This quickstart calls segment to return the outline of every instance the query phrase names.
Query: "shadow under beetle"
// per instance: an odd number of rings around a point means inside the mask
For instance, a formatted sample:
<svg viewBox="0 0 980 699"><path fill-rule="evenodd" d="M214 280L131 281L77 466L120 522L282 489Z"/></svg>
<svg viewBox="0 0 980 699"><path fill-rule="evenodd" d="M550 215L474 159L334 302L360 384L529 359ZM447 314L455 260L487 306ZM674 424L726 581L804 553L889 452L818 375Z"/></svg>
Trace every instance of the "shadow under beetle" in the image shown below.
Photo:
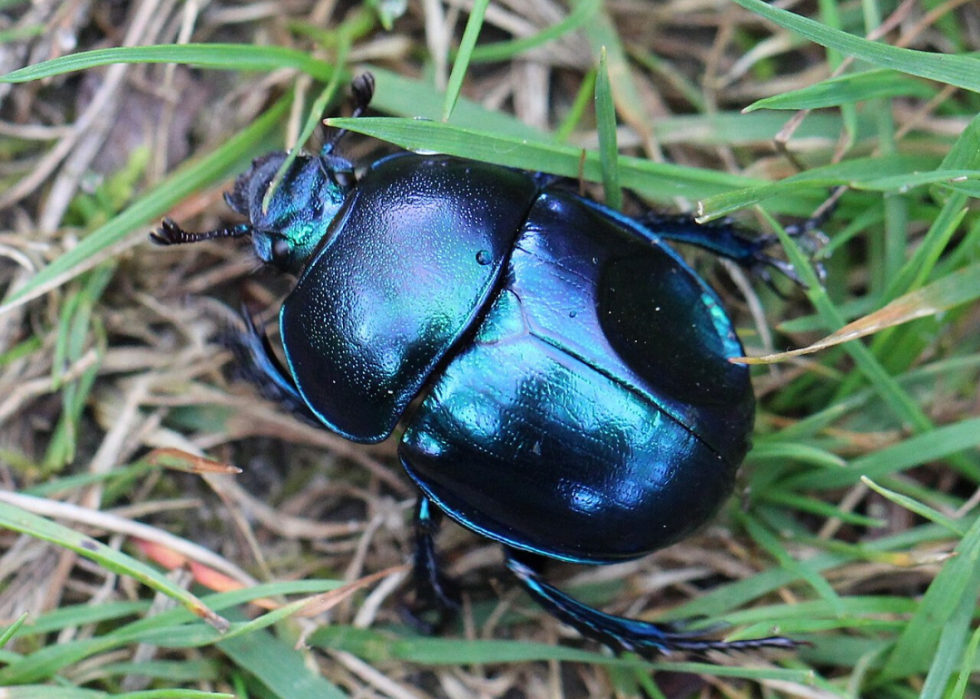
<svg viewBox="0 0 980 699"><path fill-rule="evenodd" d="M251 325L242 341L253 370L295 408L354 442L382 441L405 418L399 460L422 492L416 512L415 594L446 617L456 608L452 584L439 571L433 540L441 514L504 545L507 565L534 600L558 619L616 650L650 652L725 650L796 646L794 641L780 636L724 642L675 626L613 616L581 603L544 581L535 566L540 557L587 564L608 564L641 557L688 536L712 517L733 489L735 473L748 448L756 408L747 367L728 361L744 352L717 295L663 240L689 242L748 266L778 264L762 252L769 239L749 240L728 223L702 226L681 217L630 218L531 173L440 155L399 154L378 160L357 180L351 163L334 153L339 134L317 156L300 154L263 211L263 199L286 154L278 151L257 159L224 199L250 222L205 233L188 233L168 219L151 238L163 246L226 237L250 237L259 259L299 278L280 310L280 330L287 366L281 366L264 334ZM374 90L369 73L354 81L355 116L363 112Z"/></svg>

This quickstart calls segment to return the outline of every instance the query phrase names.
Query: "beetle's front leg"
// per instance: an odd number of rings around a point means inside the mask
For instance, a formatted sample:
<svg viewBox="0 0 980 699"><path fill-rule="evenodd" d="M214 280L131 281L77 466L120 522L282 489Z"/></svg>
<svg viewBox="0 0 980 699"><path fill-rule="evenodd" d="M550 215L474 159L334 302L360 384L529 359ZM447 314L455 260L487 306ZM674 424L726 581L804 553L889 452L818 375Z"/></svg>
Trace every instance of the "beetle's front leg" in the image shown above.
<svg viewBox="0 0 980 699"><path fill-rule="evenodd" d="M292 413L318 424L318 420L305 403L294 381L277 357L265 332L258 328L250 312L243 308L242 315L245 325L245 331L234 330L229 332L222 338L223 342L233 353L236 360L235 365L245 378L258 388L260 392L265 398L279 402Z"/></svg>
<svg viewBox="0 0 980 699"><path fill-rule="evenodd" d="M549 613L586 636L602 643L617 651L635 652L645 656L654 653L666 654L673 651L702 652L709 650L731 651L756 649L765 647L793 648L801 644L791 639L777 636L728 642L704 638L699 631L688 632L673 624L657 624L607 614L578 601L544 581L534 566L533 556L518 550L505 548L507 566L517 577L531 597Z"/></svg>
<svg viewBox="0 0 980 699"><path fill-rule="evenodd" d="M415 509L414 524L415 546L413 556L413 579L415 591L414 603L406 608L407 621L425 633L430 634L439 630L452 620L460 608L458 585L441 572L435 546L435 537L442 519L442 513L426 495L420 495ZM436 611L436 621L431 623L422 619L421 615L430 610Z"/></svg>

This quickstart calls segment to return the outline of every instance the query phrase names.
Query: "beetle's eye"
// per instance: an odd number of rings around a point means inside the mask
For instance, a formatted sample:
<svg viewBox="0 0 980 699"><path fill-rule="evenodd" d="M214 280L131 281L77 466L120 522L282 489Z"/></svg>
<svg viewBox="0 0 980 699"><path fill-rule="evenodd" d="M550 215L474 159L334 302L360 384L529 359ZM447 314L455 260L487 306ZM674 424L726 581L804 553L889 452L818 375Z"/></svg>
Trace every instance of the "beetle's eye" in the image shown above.
<svg viewBox="0 0 980 699"><path fill-rule="evenodd" d="M277 264L284 265L288 262L292 249L291 243L283 238L277 238L272 245L272 261Z"/></svg>

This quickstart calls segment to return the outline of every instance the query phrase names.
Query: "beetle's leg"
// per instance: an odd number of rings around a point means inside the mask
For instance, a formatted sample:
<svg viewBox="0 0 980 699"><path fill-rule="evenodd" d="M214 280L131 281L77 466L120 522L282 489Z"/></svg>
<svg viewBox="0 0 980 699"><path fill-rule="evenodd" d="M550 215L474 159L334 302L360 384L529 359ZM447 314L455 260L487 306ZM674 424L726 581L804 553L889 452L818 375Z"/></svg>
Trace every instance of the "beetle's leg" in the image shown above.
<svg viewBox="0 0 980 699"><path fill-rule="evenodd" d="M435 537L441 523L442 513L426 495L420 495L415 509L414 524L415 547L413 557L413 579L415 590L415 599L413 604L406 609L405 616L410 623L425 633L433 633L446 625L457 613L460 605L457 585L441 572L435 546ZM421 613L434 609L438 617L434 623L427 622L421 618Z"/></svg>
<svg viewBox="0 0 980 699"><path fill-rule="evenodd" d="M278 359L265 332L258 328L250 312L243 308L242 315L246 328L245 332L233 331L228 333L221 339L232 351L237 361L235 365L241 372L245 379L256 385L265 398L279 402L291 412L315 423L319 423L316 417L308 408L292 378Z"/></svg>
<svg viewBox="0 0 980 699"><path fill-rule="evenodd" d="M637 223L656 237L696 246L731 260L755 273L771 285L772 281L768 268L773 268L797 284L805 286L792 264L770 255L765 251L779 241L775 235L753 235L729 219L724 219L704 224L698 223L693 217L681 215L669 215L649 212L636 219ZM810 219L797 226L787 226L786 232L798 240L810 257L827 242L826 237L819 229L824 217L817 219ZM816 264L816 271L822 280L824 273L822 265Z"/></svg>
<svg viewBox="0 0 980 699"><path fill-rule="evenodd" d="M530 554L506 547L506 562L509 569L515 574L531 597L552 615L581 633L618 651L636 652L641 654L666 653L674 651L703 652L709 650L731 651L756 649L765 647L794 648L801 642L777 636L726 642L702 637L701 632L682 631L680 625L651 623L607 614L578 601L544 581L534 566Z"/></svg>
<svg viewBox="0 0 980 699"><path fill-rule="evenodd" d="M362 115L368 107L373 97L375 88L375 78L370 72L364 72L353 79L351 83L351 100L353 107L351 118L356 118ZM348 129L339 129L322 148L320 156L327 157L332 155L339 141L348 133Z"/></svg>

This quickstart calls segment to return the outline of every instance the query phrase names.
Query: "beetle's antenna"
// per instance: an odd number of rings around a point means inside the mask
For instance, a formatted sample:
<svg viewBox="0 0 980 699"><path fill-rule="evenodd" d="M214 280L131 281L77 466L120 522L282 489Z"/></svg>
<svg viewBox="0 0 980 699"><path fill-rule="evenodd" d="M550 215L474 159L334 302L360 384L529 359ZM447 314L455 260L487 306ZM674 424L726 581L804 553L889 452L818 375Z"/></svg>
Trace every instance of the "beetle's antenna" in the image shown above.
<svg viewBox="0 0 980 699"><path fill-rule="evenodd" d="M370 72L364 72L353 79L351 85L351 99L353 106L352 118L358 118L366 111L373 97L375 89L375 78ZM321 151L321 156L328 156L332 154L340 140L348 133L348 129L339 129L323 147Z"/></svg>
<svg viewBox="0 0 980 699"><path fill-rule="evenodd" d="M156 244L163 246L194 243L219 238L231 237L235 238L248 236L252 235L252 227L248 224L241 224L231 227L227 227L204 232L190 232L180 227L176 222L169 218L165 218L159 228L149 234L150 240Z"/></svg>

